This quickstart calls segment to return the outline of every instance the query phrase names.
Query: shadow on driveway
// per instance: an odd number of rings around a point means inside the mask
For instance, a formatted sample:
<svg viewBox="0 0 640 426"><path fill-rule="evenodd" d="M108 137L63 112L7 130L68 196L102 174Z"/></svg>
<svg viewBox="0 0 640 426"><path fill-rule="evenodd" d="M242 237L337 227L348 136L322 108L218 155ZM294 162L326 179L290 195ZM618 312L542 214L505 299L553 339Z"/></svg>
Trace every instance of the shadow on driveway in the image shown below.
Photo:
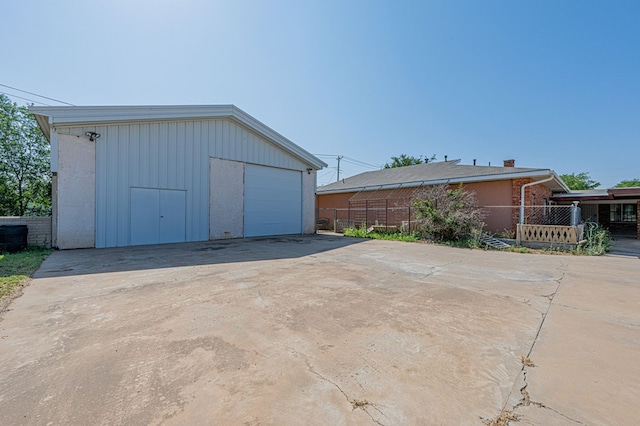
<svg viewBox="0 0 640 426"><path fill-rule="evenodd" d="M47 258L38 271L34 274L34 278L41 278L141 270L189 266L299 258L345 247L365 241L357 238L346 238L341 236L311 235L268 237L172 244L99 249L86 249L57 251Z"/></svg>
<svg viewBox="0 0 640 426"><path fill-rule="evenodd" d="M632 237L614 236L611 243L611 249L608 255L611 256L619 256L640 258L640 240Z"/></svg>

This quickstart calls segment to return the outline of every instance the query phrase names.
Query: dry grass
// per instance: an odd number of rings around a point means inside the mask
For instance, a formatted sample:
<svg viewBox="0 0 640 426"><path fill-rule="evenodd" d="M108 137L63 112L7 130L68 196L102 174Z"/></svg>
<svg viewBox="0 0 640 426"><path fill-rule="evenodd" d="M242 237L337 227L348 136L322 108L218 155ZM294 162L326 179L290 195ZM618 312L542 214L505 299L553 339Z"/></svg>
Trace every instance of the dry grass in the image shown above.
<svg viewBox="0 0 640 426"><path fill-rule="evenodd" d="M520 362L521 362L523 366L530 367L535 367L535 365L528 356L520 356Z"/></svg>
<svg viewBox="0 0 640 426"><path fill-rule="evenodd" d="M503 411L496 417L492 419L483 420L483 424L490 426L508 426L510 422L518 422L520 418L520 415L512 411Z"/></svg>

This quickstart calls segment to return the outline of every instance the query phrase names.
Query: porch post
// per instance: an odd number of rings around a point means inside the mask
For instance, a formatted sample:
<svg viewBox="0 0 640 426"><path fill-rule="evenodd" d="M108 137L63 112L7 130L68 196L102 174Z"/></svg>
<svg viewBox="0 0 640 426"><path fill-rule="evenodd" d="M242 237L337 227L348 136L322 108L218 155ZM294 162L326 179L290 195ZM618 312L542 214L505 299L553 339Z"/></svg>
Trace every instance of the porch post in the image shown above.
<svg viewBox="0 0 640 426"><path fill-rule="evenodd" d="M636 219L637 235L637 239L640 239L640 200L637 202Z"/></svg>

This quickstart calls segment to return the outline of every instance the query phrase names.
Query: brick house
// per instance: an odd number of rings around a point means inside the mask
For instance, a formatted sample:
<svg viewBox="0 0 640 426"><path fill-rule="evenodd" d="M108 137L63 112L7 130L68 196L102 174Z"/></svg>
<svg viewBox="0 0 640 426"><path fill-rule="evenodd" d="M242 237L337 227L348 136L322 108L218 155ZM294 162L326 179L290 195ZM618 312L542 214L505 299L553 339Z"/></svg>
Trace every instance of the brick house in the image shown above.
<svg viewBox="0 0 640 426"><path fill-rule="evenodd" d="M525 185L524 204L528 206L542 206L551 205L553 194L568 193L569 189L553 170L549 169L515 167L515 160L505 160L502 167L490 166L466 165L460 164L460 160L451 160L362 173L318 188L317 195L318 222L332 227L336 219L352 221L357 226L364 221L369 225L373 224L395 226L405 226L411 222L411 199L420 188L430 185L443 184L454 186L462 184L465 189L474 191L479 204L486 211L485 230L496 233L507 230L514 232L519 219L521 200L521 189Z"/></svg>

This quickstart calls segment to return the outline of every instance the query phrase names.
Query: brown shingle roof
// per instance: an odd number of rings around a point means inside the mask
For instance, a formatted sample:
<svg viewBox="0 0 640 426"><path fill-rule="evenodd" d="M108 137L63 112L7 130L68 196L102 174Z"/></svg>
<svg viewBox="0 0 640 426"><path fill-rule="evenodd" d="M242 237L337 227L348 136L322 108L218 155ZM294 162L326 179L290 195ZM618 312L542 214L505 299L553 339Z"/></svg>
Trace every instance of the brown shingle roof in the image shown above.
<svg viewBox="0 0 640 426"><path fill-rule="evenodd" d="M460 165L460 159L446 162L437 162L366 172L317 188L317 193L346 192L358 190L370 190L378 187L407 186L414 187L423 184L432 184L441 181L445 182L449 180L462 181L468 179L488 181L509 178L523 177L534 174L550 174L554 172L546 169L486 166Z"/></svg>

